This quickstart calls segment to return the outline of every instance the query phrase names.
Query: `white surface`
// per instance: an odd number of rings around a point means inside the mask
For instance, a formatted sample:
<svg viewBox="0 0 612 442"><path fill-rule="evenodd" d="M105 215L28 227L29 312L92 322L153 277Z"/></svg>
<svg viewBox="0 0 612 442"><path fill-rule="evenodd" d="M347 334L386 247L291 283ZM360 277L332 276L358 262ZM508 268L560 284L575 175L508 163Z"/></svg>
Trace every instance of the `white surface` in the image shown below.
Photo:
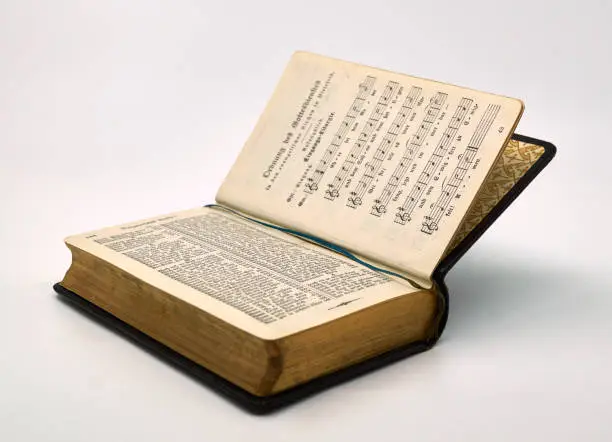
<svg viewBox="0 0 612 442"><path fill-rule="evenodd" d="M124 1L0 1L0 241L0 441L238 440L295 441L333 440L612 441L612 297L609 168L611 160L612 9L610 0L571 2L414 2L284 2ZM450 322L440 344L430 351L333 389L267 418L249 416L212 392L58 301L50 288L69 266L69 254L61 242L65 235L208 203L256 121L290 54L298 48L525 99L527 107L518 132L552 141L559 149L558 156L449 275L452 299Z"/></svg>

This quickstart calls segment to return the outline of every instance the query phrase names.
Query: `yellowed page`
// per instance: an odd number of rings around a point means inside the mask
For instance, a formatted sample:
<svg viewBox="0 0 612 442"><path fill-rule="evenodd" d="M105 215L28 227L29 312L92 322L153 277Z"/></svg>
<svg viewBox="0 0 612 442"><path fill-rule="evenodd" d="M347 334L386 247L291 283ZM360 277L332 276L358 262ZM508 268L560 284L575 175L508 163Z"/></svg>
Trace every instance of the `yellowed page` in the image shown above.
<svg viewBox="0 0 612 442"><path fill-rule="evenodd" d="M235 326L264 339L276 339L329 321L389 299L410 293L416 290L378 272L373 271L342 256L279 231L261 226L220 209L210 208L198 208L69 237L66 242L101 258L165 292L181 299Z"/></svg>
<svg viewBox="0 0 612 442"><path fill-rule="evenodd" d="M430 276L498 155L513 132L523 109L522 101L301 52L293 56L271 100L217 195L217 202L259 218L317 236L410 276L428 287Z"/></svg>

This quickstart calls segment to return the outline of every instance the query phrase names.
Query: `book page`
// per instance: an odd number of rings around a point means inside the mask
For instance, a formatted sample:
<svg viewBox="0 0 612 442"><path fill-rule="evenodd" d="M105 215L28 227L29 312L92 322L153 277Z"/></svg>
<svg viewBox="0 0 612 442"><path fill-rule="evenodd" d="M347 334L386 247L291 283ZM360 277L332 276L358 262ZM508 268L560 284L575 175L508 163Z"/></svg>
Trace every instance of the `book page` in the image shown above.
<svg viewBox="0 0 612 442"><path fill-rule="evenodd" d="M307 53L296 53L287 67L273 96L217 195L218 202L255 217L319 237L415 278L424 285L430 285L430 276L503 147L513 132L523 109L519 100L390 72Z"/></svg>
<svg viewBox="0 0 612 442"><path fill-rule="evenodd" d="M161 290L216 316L229 323L263 339L276 339L335 319L383 301L417 291L379 272L372 271L343 256L271 228L264 227L221 209L211 208L199 208L69 237L65 242L103 259Z"/></svg>

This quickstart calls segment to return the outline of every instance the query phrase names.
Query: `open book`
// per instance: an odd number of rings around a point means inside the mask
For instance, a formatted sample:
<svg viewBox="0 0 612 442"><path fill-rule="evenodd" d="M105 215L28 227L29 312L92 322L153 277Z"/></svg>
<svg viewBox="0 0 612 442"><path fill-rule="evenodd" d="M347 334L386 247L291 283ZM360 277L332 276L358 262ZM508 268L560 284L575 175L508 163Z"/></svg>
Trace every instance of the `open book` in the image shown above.
<svg viewBox="0 0 612 442"><path fill-rule="evenodd" d="M448 311L448 296L443 280L445 273L555 153L551 144L513 134L524 107L518 100L301 52L292 57L271 99L241 153L218 192L215 204L129 223L66 238L74 262L56 290L95 315L256 411L265 411L317 389L400 356L430 347L440 337Z"/></svg>

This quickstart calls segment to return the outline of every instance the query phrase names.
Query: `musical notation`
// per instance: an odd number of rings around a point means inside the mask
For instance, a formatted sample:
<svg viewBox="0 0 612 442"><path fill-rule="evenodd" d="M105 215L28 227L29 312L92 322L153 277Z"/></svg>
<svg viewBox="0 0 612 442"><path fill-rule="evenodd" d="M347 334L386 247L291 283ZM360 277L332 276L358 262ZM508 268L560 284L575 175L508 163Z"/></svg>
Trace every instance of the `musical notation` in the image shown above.
<svg viewBox="0 0 612 442"><path fill-rule="evenodd" d="M339 196L339 191L346 179L350 171L358 160L371 135L384 113L393 96L400 85L394 81L389 81L383 91L376 105L369 115L368 119L337 174L329 185L326 191L325 198L332 200Z"/></svg>
<svg viewBox="0 0 612 442"><path fill-rule="evenodd" d="M315 169L312 175L307 179L304 187L304 191L311 194L318 190L318 186L324 174L327 170L337 151L361 110L368 96L374 85L376 78L368 75L365 80L359 85L359 91L346 114L344 118L321 159Z"/></svg>
<svg viewBox="0 0 612 442"><path fill-rule="evenodd" d="M489 105L483 115L464 152L460 158L459 163L450 176L450 178L443 186L441 193L429 214L425 217L422 225L421 232L430 235L438 229L441 218L447 211L451 202L458 190L474 160L477 153L483 141L498 113L501 107L500 105Z"/></svg>
<svg viewBox="0 0 612 442"><path fill-rule="evenodd" d="M417 130L406 145L405 150L399 162L379 196L375 199L370 213L375 216L379 217L386 213L388 204L393 194L397 188L414 159L439 113L448 96L443 93L438 93L431 101L427 108L426 114L419 126Z"/></svg>
<svg viewBox="0 0 612 442"><path fill-rule="evenodd" d="M452 143L457 132L469 111L472 104L473 100L466 98L462 98L456 109L445 130L437 144L435 149L428 159L422 172L403 203L399 208L395 218L395 223L404 224L411 219L411 216L423 193L425 191Z"/></svg>
<svg viewBox="0 0 612 442"><path fill-rule="evenodd" d="M354 190L350 192L346 205L352 208L356 208L363 203L363 197L372 181L376 175L381 165L396 139L421 93L421 88L417 88L413 87L407 96L399 111L392 122L370 161L365 166L366 169Z"/></svg>

